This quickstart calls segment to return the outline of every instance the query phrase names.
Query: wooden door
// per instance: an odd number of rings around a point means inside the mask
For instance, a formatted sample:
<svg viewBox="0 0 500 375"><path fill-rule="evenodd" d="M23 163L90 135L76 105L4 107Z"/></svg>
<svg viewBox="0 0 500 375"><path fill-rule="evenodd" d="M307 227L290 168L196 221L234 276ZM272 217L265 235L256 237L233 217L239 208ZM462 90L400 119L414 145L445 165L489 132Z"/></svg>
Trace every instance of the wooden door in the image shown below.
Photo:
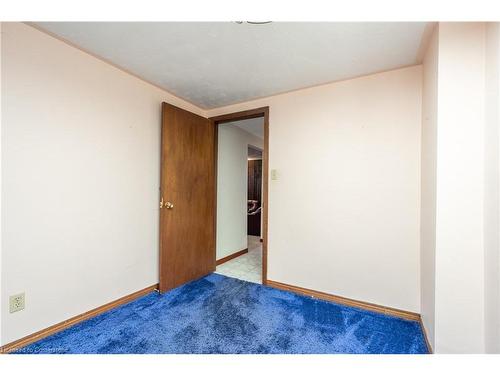
<svg viewBox="0 0 500 375"><path fill-rule="evenodd" d="M162 124L160 218L160 292L164 292L213 272L215 267L215 136L213 123L207 119L164 102L162 108Z"/></svg>

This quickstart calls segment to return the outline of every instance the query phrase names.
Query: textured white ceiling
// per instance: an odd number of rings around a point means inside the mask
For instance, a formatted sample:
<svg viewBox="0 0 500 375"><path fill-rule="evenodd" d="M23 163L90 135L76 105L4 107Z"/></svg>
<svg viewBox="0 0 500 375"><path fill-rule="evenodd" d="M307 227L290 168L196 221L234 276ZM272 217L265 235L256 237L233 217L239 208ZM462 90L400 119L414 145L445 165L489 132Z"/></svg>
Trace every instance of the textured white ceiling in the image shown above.
<svg viewBox="0 0 500 375"><path fill-rule="evenodd" d="M262 25L239 24L231 22L77 22L41 22L37 26L140 76L201 107L208 109L310 86L415 64L419 47L426 23L273 23Z"/></svg>
<svg viewBox="0 0 500 375"><path fill-rule="evenodd" d="M224 124L225 125L235 125L251 134L263 139L264 137L264 120L261 116L261 118L257 118L237 121Z"/></svg>

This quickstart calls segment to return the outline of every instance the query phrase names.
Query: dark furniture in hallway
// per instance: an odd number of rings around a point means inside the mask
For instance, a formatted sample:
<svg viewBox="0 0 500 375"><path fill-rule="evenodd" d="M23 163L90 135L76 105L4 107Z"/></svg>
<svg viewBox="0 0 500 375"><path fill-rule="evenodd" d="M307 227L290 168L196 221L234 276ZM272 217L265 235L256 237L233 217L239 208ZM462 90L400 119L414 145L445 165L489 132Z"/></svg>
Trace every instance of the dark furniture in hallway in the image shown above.
<svg viewBox="0 0 500 375"><path fill-rule="evenodd" d="M262 160L249 160L248 163L248 223L247 225L248 235L259 236L261 235L261 220L262 188Z"/></svg>

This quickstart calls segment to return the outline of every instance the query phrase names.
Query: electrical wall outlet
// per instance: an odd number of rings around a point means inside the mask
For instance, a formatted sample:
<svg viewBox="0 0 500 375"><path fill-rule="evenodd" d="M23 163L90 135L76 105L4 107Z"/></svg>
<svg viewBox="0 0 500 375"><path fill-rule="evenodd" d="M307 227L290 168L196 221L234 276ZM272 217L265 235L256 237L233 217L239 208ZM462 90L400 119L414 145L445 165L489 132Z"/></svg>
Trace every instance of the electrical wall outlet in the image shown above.
<svg viewBox="0 0 500 375"><path fill-rule="evenodd" d="M9 312L12 313L19 311L24 310L25 306L25 296L24 292L19 294L13 295L9 297Z"/></svg>

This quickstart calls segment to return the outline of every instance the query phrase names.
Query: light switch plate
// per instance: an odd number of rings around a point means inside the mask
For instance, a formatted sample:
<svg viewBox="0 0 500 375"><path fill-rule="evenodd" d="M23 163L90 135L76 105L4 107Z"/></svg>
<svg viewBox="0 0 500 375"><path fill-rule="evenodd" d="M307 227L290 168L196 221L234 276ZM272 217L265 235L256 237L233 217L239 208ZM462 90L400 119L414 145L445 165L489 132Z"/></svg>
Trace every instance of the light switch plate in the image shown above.
<svg viewBox="0 0 500 375"><path fill-rule="evenodd" d="M25 306L25 296L24 292L19 294L13 295L9 297L9 312L12 313L19 311L24 310Z"/></svg>
<svg viewBox="0 0 500 375"><path fill-rule="evenodd" d="M272 169L271 172L271 180L277 180L277 171L276 169Z"/></svg>

